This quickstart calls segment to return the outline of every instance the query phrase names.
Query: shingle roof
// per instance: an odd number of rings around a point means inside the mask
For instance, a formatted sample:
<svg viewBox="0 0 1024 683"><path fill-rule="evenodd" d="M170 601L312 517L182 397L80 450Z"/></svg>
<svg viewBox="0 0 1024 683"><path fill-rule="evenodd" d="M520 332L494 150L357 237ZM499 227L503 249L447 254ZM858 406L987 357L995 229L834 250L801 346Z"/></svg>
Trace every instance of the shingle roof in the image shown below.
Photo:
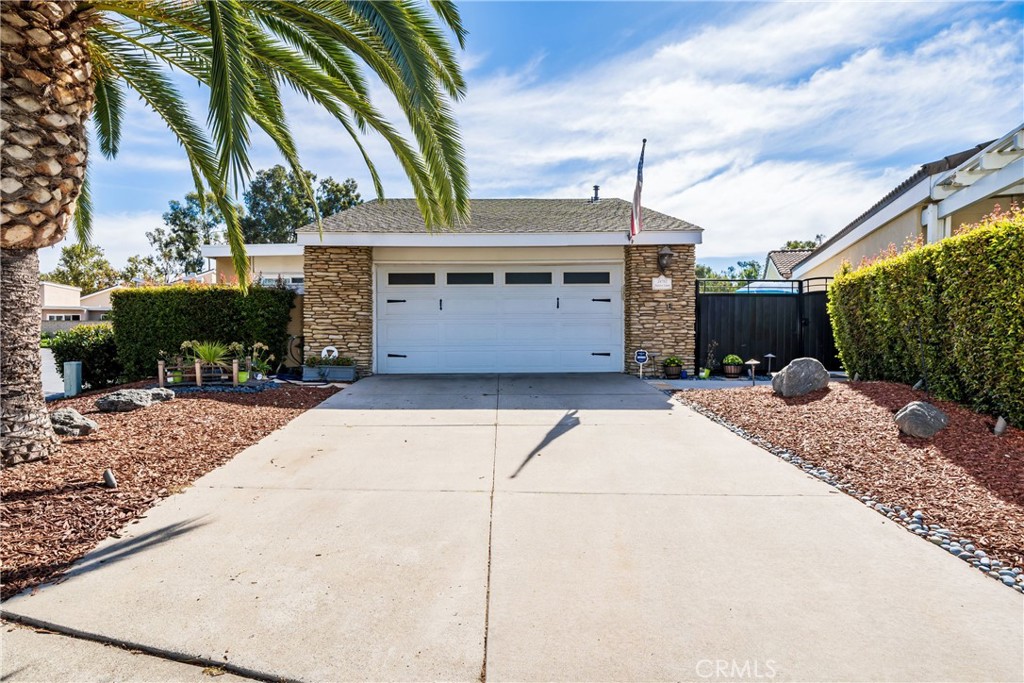
<svg viewBox="0 0 1024 683"><path fill-rule="evenodd" d="M783 278L789 279L792 274L792 270L794 266L814 251L814 249L790 249L786 250L775 250L768 252L767 259L774 264Z"/></svg>
<svg viewBox="0 0 1024 683"><path fill-rule="evenodd" d="M800 262L810 259L814 252L821 251L852 231L929 176L955 168L991 144L993 140L940 159L923 164L916 172L897 186L870 208L834 235L829 238Z"/></svg>
<svg viewBox="0 0 1024 683"><path fill-rule="evenodd" d="M476 233L600 233L629 232L631 204L623 199L608 198L593 202L588 199L475 199L470 201L471 218L468 224L455 227L446 232L471 234ZM324 233L426 233L425 225L414 199L389 199L384 202L373 200L323 219ZM644 207L644 231L703 231L699 226ZM317 232L318 227L314 224L298 229L301 233Z"/></svg>

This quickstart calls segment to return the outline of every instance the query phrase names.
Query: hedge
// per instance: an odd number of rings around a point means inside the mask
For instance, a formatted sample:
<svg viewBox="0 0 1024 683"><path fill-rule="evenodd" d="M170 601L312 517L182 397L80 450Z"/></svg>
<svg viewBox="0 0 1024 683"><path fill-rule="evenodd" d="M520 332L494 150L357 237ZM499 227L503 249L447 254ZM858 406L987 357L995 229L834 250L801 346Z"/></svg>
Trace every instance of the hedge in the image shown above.
<svg viewBox="0 0 1024 683"><path fill-rule="evenodd" d="M56 362L57 370L63 377L64 363L71 361L82 361L82 387L95 389L115 384L123 377L123 368L118 359L114 333L110 324L105 323L96 325L80 325L65 331L58 332L50 340L50 348Z"/></svg>
<svg viewBox="0 0 1024 683"><path fill-rule="evenodd" d="M1013 425L1024 426L1024 211L1015 207L1008 213L993 215L959 235L881 261L852 272L847 267L837 276L829 290L829 311L839 355L847 372L865 379L885 379L911 384L926 376L929 391L940 398L964 403L982 412L1005 416Z"/></svg>
<svg viewBox="0 0 1024 683"><path fill-rule="evenodd" d="M266 344L278 360L284 359L288 340L287 328L295 297L294 291L279 287L251 287L246 294L234 286L187 284L161 287L145 287L118 290L112 293L112 320L119 358L129 379L154 376L161 350L170 355L178 353L181 343L187 340L230 342L238 341L248 345L258 341Z"/></svg>

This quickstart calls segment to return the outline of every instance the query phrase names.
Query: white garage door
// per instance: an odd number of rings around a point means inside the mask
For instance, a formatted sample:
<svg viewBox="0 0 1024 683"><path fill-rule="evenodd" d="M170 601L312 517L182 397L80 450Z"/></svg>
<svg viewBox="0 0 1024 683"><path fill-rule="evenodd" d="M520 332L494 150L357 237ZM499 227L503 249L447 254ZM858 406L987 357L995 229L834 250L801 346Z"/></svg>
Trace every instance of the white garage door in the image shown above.
<svg viewBox="0 0 1024 683"><path fill-rule="evenodd" d="M622 265L520 266L503 264L443 266L381 265L377 269L376 320L377 372L384 373L555 372L621 372L623 367Z"/></svg>

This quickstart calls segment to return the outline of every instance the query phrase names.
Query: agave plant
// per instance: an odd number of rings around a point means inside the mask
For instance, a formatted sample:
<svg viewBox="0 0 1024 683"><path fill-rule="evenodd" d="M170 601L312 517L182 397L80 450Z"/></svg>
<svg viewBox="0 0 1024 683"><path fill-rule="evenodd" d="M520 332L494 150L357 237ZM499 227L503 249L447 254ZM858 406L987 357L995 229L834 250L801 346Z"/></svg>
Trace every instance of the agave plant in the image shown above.
<svg viewBox="0 0 1024 683"><path fill-rule="evenodd" d="M284 111L282 90L291 89L331 114L342 133L350 136L368 167L378 196L384 196L380 179L359 137L368 130L381 135L406 173L428 228L449 225L468 217L468 182L461 144L449 103L464 95L465 84L447 32L462 44L466 34L455 6L445 0L369 2L325 0L13 0L0 7L3 165L0 169L0 366L2 410L2 465L43 458L60 445L51 428L41 389L39 274L37 249L59 243L73 224L80 242L88 241L90 219L86 174L88 151L86 126L90 116L99 152L111 159L119 153L126 98L132 93L163 119L182 147L200 198L210 193L224 217L239 284L244 288L249 273L234 195L252 172L248 153L254 128L271 139L304 186L311 206L315 206ZM206 126L196 121L169 73L186 74L205 86L209 94ZM401 113L413 138L410 143L380 112L378 94L385 93Z"/></svg>
<svg viewBox="0 0 1024 683"><path fill-rule="evenodd" d="M211 365L221 367L226 367L229 354L229 346L219 342L202 341L204 342L194 342L191 346L191 352L194 358L205 365Z"/></svg>

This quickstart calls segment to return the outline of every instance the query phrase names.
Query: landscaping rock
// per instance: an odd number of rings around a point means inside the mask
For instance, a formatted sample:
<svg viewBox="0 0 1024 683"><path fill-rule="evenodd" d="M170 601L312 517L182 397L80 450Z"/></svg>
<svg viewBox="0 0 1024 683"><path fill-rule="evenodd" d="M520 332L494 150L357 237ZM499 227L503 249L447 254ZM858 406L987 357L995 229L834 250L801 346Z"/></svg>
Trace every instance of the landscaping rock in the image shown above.
<svg viewBox="0 0 1024 683"><path fill-rule="evenodd" d="M907 435L919 438L931 438L948 425L948 418L940 409L926 402L920 401L912 401L897 412L894 419L901 432Z"/></svg>
<svg viewBox="0 0 1024 683"><path fill-rule="evenodd" d="M58 435L65 436L84 436L93 433L99 429L99 424L93 420L87 418L74 409L68 408L61 408L50 413L50 419L54 430Z"/></svg>
<svg viewBox="0 0 1024 683"><path fill-rule="evenodd" d="M153 395L149 390L139 389L122 389L97 399L95 403L98 410L102 412L125 412L147 407L153 403Z"/></svg>
<svg viewBox="0 0 1024 683"><path fill-rule="evenodd" d="M149 390L153 401L158 402L171 400L176 396L173 390L165 388L154 388Z"/></svg>
<svg viewBox="0 0 1024 683"><path fill-rule="evenodd" d="M775 393L787 397L798 397L827 387L829 380L829 374L821 362L813 358L799 358L794 360L774 376L772 380L772 387Z"/></svg>

